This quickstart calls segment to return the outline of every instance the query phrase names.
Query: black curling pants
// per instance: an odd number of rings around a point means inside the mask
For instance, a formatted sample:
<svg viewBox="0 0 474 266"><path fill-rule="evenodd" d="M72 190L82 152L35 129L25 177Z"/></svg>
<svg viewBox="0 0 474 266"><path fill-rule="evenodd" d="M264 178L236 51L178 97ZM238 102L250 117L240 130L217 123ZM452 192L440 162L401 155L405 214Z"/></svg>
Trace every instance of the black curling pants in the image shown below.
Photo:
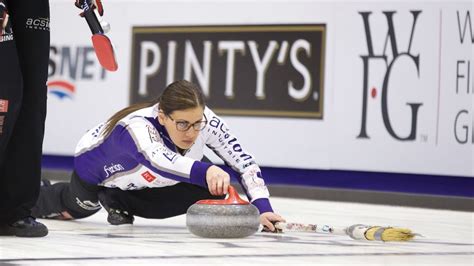
<svg viewBox="0 0 474 266"><path fill-rule="evenodd" d="M188 208L197 201L204 199L222 199L226 196L215 196L211 195L208 189L189 183L181 182L176 185L158 188L147 188L140 190L134 190L124 191L117 188L104 188L101 192L101 201L111 208L122 210L139 217L161 219L172 217L186 213ZM203 162L212 163L205 155L202 160Z"/></svg>
<svg viewBox="0 0 474 266"><path fill-rule="evenodd" d="M108 207L129 212L130 214L146 218L162 219L179 215L186 213L187 209L198 200L205 199L213 199L224 198L225 196L212 196L207 189L199 186L187 183L181 182L175 185L159 188L147 188L139 190L132 190L126 191L116 188L108 188L88 183L84 181L74 172L69 183L65 182L56 183L50 186L42 187L39 198L33 210L34 217L49 218L55 218L61 213L65 211L69 213L73 218L84 218L92 215L100 209L99 200Z"/></svg>
<svg viewBox="0 0 474 266"><path fill-rule="evenodd" d="M42 218L55 218L61 215L62 212L66 211L74 218L84 218L90 216L100 210L101 207L99 203L98 193L103 187L93 184L88 183L80 178L74 171L73 171L70 182L61 182L46 186L41 187L38 200L32 210L33 217Z"/></svg>
<svg viewBox="0 0 474 266"><path fill-rule="evenodd" d="M12 223L29 215L38 197L40 182L42 146L44 133L44 126L46 114L47 83L50 41L49 22L49 0L5 0L10 15L9 24L2 34L0 44L0 224Z"/></svg>
<svg viewBox="0 0 474 266"><path fill-rule="evenodd" d="M172 217L186 213L187 209L196 202L203 199L221 199L226 196L212 196L207 189L193 184L181 182L173 186L158 188L147 188L140 190L125 191L115 188L107 188L102 191L105 195L105 203L111 208L124 210L133 215L148 218L162 219Z"/></svg>

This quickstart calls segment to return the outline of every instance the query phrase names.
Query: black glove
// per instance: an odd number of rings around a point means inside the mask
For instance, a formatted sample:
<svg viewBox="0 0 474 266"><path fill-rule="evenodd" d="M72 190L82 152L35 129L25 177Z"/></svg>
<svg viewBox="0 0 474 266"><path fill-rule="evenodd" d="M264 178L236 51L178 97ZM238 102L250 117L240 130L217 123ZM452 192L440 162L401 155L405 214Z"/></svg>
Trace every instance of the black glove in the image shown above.
<svg viewBox="0 0 474 266"><path fill-rule="evenodd" d="M8 11L5 4L3 0L0 0L0 33L1 35L3 31L6 27L8 23Z"/></svg>
<svg viewBox="0 0 474 266"><path fill-rule="evenodd" d="M75 0L75 6L83 10L87 10L91 8L93 9L97 9L98 12L100 16L103 16L104 11L103 8L101 1L102 0ZM83 15L82 11L80 15L83 16Z"/></svg>

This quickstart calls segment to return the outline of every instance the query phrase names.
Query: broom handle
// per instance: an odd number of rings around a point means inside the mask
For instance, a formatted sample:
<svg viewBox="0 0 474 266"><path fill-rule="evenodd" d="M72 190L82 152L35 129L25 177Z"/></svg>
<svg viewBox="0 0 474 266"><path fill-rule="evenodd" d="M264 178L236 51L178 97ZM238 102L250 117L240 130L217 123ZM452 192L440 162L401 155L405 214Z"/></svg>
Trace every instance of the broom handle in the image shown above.
<svg viewBox="0 0 474 266"><path fill-rule="evenodd" d="M284 232L292 231L295 232L310 232L327 234L340 235L348 235L347 231L346 233L346 228L339 227L335 227L328 225L305 224L299 223L287 223L277 222L274 226L278 229L282 230Z"/></svg>
<svg viewBox="0 0 474 266"><path fill-rule="evenodd" d="M365 233L371 226L359 224L352 225L348 227L336 227L328 225L305 224L299 223L284 223L276 222L275 227L283 231L310 232L326 234L339 235L349 236L353 239L360 240L367 240Z"/></svg>

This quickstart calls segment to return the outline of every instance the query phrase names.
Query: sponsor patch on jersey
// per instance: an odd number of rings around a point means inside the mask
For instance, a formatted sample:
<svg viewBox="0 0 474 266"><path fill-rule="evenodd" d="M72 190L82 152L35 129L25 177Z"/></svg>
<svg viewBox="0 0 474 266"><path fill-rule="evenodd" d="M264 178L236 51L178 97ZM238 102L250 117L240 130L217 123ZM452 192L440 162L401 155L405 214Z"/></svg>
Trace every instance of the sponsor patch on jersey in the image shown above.
<svg viewBox="0 0 474 266"><path fill-rule="evenodd" d="M148 171L147 171L141 174L144 179L148 182L150 183L152 182L157 178L153 175Z"/></svg>
<svg viewBox="0 0 474 266"><path fill-rule="evenodd" d="M147 127L149 136L152 143L155 142L160 142L160 140L158 132L159 131L155 130L157 129L151 126L147 125L145 126Z"/></svg>
<svg viewBox="0 0 474 266"><path fill-rule="evenodd" d="M4 133L3 132L3 127L5 118L6 117L2 115L1 117L0 115L0 134Z"/></svg>
<svg viewBox="0 0 474 266"><path fill-rule="evenodd" d="M0 112L4 113L8 111L8 105L9 101L4 99L0 99Z"/></svg>

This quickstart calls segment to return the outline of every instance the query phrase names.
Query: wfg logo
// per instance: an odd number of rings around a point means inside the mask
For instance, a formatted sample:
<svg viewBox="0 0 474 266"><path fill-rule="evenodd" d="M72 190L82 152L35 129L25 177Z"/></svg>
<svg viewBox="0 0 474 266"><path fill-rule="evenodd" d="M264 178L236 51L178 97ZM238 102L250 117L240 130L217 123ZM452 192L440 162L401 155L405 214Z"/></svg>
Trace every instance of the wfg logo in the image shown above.
<svg viewBox="0 0 474 266"><path fill-rule="evenodd" d="M414 103L408 102L406 103L409 107L411 111L411 126L409 136L402 136L396 131L391 122L388 106L388 91L390 87L390 78L393 69L397 62L406 62L406 60L400 61L399 58L406 57L416 66L417 76L419 77L420 68L419 63L419 54L415 55L411 50L412 43L414 38L416 23L421 11L410 11L413 20L410 31L404 28L402 32L410 32L410 36L407 43L401 46L397 43L396 32L393 19L396 12L394 11L383 12L387 22L387 34L384 40L384 47L382 51L375 51L371 31L371 25L369 18L372 12L359 12L363 20L367 45L367 54L361 56L363 63L363 69L364 73L363 82L363 97L362 116L360 132L357 138L363 138L368 139L370 138L367 131L367 118L368 88L369 72L370 74L369 63L373 60L382 60L388 66L383 78L383 82L381 92L381 109L384 126L389 134L394 138L401 141L416 140L418 111L423 103ZM374 88L371 92L373 98L377 94ZM387 49L390 44L391 50Z"/></svg>

